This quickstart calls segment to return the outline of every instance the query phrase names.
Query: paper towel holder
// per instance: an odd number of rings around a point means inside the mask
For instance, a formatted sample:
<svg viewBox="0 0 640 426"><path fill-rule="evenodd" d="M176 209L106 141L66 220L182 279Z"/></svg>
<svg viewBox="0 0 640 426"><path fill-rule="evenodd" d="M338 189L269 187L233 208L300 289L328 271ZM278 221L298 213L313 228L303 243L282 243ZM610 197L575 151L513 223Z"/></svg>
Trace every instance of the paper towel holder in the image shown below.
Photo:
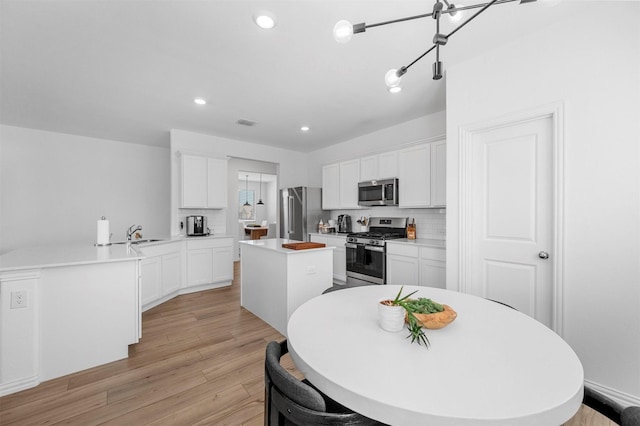
<svg viewBox="0 0 640 426"><path fill-rule="evenodd" d="M99 247L103 247L112 245L112 243L110 242L112 234L110 233L109 232L108 242L103 244L96 243L94 246ZM103 216L102 217L100 220L105 221L107 217ZM108 231L108 222L107 224L107 233ZM98 234L100 231L101 230L98 230Z"/></svg>

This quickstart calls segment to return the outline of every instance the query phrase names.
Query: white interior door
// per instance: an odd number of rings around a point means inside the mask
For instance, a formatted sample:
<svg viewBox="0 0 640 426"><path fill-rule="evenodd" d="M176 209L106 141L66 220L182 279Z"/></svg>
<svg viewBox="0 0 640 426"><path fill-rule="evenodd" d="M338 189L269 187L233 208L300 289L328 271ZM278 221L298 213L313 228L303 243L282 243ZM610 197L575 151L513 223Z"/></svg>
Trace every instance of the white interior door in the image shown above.
<svg viewBox="0 0 640 426"><path fill-rule="evenodd" d="M519 122L472 134L471 157L471 176L472 181L470 198L472 210L470 243L471 247L470 272L468 289L471 293L508 304L551 327L553 308L553 206L553 122L551 117L542 117L534 120Z"/></svg>

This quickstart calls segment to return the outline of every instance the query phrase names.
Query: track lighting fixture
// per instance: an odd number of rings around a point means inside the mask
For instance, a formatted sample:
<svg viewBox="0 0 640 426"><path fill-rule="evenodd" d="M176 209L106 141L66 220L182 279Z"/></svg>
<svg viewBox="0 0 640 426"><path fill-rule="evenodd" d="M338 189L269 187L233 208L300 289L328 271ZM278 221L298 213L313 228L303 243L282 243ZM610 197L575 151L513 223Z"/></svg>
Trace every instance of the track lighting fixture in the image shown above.
<svg viewBox="0 0 640 426"><path fill-rule="evenodd" d="M432 46L425 52L408 65L389 70L385 76L385 82L391 92L400 91L401 78L409 68L429 53L434 50L436 57L432 67L432 75L434 80L440 80L443 75L443 65L440 59L440 47L445 46L450 37L491 6L519 1L520 4L533 2L537 0L492 0L486 3L464 6L457 6L447 0L435 0L432 12L373 24L360 23L353 25L349 21L341 20L336 23L333 33L335 40L339 43L346 43L352 38L353 34L362 33L369 28L428 17L432 17L435 21L436 31L432 41ZM448 15L453 22L461 20L464 11L479 9L479 10L446 35L440 32L440 19L442 15Z"/></svg>

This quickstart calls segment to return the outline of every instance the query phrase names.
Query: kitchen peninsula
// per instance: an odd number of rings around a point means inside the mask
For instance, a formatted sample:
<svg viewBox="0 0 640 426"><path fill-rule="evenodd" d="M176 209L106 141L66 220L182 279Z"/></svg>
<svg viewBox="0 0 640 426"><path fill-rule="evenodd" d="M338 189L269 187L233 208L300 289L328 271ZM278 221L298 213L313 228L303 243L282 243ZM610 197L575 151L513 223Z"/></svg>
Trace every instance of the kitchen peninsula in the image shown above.
<svg viewBox="0 0 640 426"><path fill-rule="evenodd" d="M129 244L96 247L87 245L59 245L15 250L0 257L0 396L35 386L43 381L127 357L128 345L138 342L140 335L139 271L137 262L144 256Z"/></svg>
<svg viewBox="0 0 640 426"><path fill-rule="evenodd" d="M241 245L241 305L286 336L287 320L299 306L308 300L319 295L333 284L333 247L326 247L297 250L282 248L283 244L300 243L300 241L276 238L278 239L268 239L240 241Z"/></svg>

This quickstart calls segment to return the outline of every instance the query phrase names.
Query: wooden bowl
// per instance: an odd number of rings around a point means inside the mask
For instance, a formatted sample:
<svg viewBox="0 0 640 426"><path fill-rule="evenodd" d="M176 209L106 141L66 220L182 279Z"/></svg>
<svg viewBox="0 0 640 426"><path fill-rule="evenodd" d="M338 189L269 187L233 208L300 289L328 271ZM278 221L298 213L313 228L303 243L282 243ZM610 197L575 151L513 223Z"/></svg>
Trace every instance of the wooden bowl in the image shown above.
<svg viewBox="0 0 640 426"><path fill-rule="evenodd" d="M447 305L443 305L444 309L442 312L440 312L429 314L424 314L414 313L414 315L418 321L424 328L431 329L439 329L445 327L456 319L457 314L451 307ZM408 316L404 320L408 322Z"/></svg>

